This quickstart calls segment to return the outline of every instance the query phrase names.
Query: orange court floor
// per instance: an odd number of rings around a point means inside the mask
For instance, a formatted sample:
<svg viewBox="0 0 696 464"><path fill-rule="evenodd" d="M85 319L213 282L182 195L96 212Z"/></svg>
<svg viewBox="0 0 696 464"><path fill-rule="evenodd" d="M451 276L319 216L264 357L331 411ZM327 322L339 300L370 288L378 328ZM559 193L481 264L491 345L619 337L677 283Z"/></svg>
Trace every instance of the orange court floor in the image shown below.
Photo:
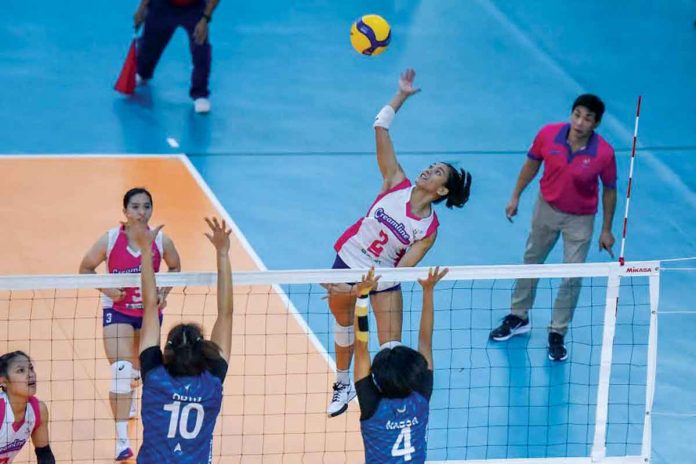
<svg viewBox="0 0 696 464"><path fill-rule="evenodd" d="M172 238L181 257L182 271L214 271L214 252L204 236L204 216L219 216L231 220L185 156L94 156L0 156L0 171L4 180L0 185L0 275L76 274L81 258L98 237L123 219L121 197L130 187L143 186L152 192L154 212L150 225L166 224L164 231ZM232 353L224 391L224 400L214 437L214 462L270 463L275 462L360 462L363 456L356 401L346 414L329 420L324 411L333 379L331 362L322 347L312 341L305 326L275 287L235 287L235 312ZM103 348L98 292L90 289L43 291L0 291L0 351L25 350L33 357L38 379L38 395L49 407L51 445L58 462L113 462L115 432L108 401L110 370ZM165 311L163 333L182 319L200 322L209 332L216 314L214 288L174 289ZM232 271L263 270L263 266L242 235L233 232L231 252ZM138 418L131 420L130 432L136 449L140 443L142 427ZM33 446L27 445L14 462L34 462Z"/></svg>

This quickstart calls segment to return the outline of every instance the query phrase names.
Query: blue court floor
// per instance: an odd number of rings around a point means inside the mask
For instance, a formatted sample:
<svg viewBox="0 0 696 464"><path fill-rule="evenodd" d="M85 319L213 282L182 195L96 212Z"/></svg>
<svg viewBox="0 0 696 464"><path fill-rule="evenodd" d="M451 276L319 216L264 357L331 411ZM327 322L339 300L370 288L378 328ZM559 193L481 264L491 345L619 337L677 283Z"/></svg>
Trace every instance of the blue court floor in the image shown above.
<svg viewBox="0 0 696 464"><path fill-rule="evenodd" d="M391 131L403 168L412 176L436 159L453 162L473 172L474 184L470 202L461 211L437 210L442 224L436 245L424 260L423 265L509 264L520 263L537 184L524 194L515 224L507 223L503 211L530 142L542 124L567 119L573 99L581 92L597 93L609 109L598 131L616 147L620 182L614 233L619 238L637 95L643 99L626 256L633 260L696 256L696 84L696 4L693 0L616 2L449 0L425 1L392 0L339 2L315 0L243 2L222 0L210 29L213 47L212 114L197 117L187 96L190 61L184 32L177 33L165 53L152 82L131 98L122 98L111 89L129 44L135 2L78 1L66 2L4 0L0 32L0 153L186 153L269 269L330 267L334 239L366 210L381 185L373 151L372 117L394 92L399 71L412 66L423 91L404 106ZM660 317L657 383L653 432L653 463L689 463L695 451L690 439L696 432L696 399L690 353L695 351L696 315L668 314ZM457 423L437 416L462 405L444 393L472 378L458 378L454 366L435 394L431 458L481 457L476 448L458 449ZM393 27L392 46L380 57L366 58L351 50L348 38L349 25L358 15L372 12L385 16ZM535 424L520 422L528 436L517 449L486 449L487 456L585 454L587 429L565 430L567 437L583 437L576 446L556 450L547 437L533 437ZM696 272L665 272L662 279L661 310L695 310ZM553 385L575 385L573 374L590 386L593 373L538 365L550 399ZM447 329L452 339L480 339L484 325L495 323L506 309L498 305L475 330L453 321ZM508 370L490 374L507 380L511 392L537 380L515 377L515 368L534 355L500 361ZM308 310L309 324L328 345L328 318ZM543 351L543 331L539 333L513 353ZM596 331L591 320L577 320L579 339ZM495 442L495 419L489 410L484 431ZM456 350L443 350L442 361L457 367ZM589 261L607 261L609 256L592 247ZM614 432L632 441L637 431L627 428ZM597 356L576 343L577 358ZM583 391L563 391L570 399L588 393ZM504 433L515 442L516 430L509 426ZM542 324L547 315L542 309L535 316ZM582 412L557 410L558 417ZM548 262L560 262L559 248ZM514 416L515 404L501 405ZM166 139L174 138L181 147L172 148Z"/></svg>

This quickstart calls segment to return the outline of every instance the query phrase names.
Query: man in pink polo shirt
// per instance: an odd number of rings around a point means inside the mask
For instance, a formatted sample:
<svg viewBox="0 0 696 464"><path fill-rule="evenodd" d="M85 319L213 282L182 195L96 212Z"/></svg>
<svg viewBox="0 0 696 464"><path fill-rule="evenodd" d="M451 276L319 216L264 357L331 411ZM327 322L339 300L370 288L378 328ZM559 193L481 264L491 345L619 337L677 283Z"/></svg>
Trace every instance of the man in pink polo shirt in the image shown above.
<svg viewBox="0 0 696 464"><path fill-rule="evenodd" d="M580 263L585 261L593 234L594 221L598 204L599 178L603 185L602 195L603 219L599 243L600 250L604 249L613 257L611 248L615 241L611 229L616 203L616 164L613 148L595 131L604 113L604 104L598 97L584 93L573 102L570 123L549 124L539 131L529 151L506 209L507 218L511 220L517 213L519 197L538 172L543 161L544 170L540 183L540 193L534 208L531 231L528 238L524 258L524 264L542 264L562 233L564 248L564 263ZM564 344L564 337L576 306L582 283L581 278L567 278L562 281L553 308L552 320L549 329L548 355L551 360L560 361L567 359L567 350ZM497 341L507 340L515 335L530 332L528 312L533 306L538 279L518 279L512 298L511 313L504 318L500 326L491 331L490 339Z"/></svg>

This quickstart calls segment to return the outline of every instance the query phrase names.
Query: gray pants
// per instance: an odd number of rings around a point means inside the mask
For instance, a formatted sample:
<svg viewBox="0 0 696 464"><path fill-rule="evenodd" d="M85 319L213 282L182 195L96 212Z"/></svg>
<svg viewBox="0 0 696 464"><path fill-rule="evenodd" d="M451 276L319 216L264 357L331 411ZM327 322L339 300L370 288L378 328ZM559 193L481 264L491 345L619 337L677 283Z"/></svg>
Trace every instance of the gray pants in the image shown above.
<svg viewBox="0 0 696 464"><path fill-rule="evenodd" d="M560 234L563 233L564 257L564 263L582 263L586 259L593 233L593 228L595 215L575 215L562 212L549 205L540 195L535 205L532 220L532 229L528 238L524 258L524 264L538 264L543 263L558 240ZM582 278L563 278L553 308L552 320L548 330L565 336L569 324L572 319L582 285ZM535 298L538 279L517 279L511 302L512 314L524 319L528 319L528 311L532 308Z"/></svg>

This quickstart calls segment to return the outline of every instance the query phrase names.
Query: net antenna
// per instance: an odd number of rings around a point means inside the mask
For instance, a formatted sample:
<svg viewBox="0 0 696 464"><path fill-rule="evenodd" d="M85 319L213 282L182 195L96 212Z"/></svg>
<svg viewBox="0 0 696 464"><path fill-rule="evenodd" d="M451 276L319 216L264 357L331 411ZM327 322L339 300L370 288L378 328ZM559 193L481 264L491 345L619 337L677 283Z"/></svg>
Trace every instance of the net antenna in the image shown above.
<svg viewBox="0 0 696 464"><path fill-rule="evenodd" d="M624 216L622 236L619 258L619 262L621 266L624 266L625 262L624 256L627 226L631 192L632 188L632 182L636 149L639 121L639 119L642 96L638 97L637 105L632 146L628 183L626 204Z"/></svg>

